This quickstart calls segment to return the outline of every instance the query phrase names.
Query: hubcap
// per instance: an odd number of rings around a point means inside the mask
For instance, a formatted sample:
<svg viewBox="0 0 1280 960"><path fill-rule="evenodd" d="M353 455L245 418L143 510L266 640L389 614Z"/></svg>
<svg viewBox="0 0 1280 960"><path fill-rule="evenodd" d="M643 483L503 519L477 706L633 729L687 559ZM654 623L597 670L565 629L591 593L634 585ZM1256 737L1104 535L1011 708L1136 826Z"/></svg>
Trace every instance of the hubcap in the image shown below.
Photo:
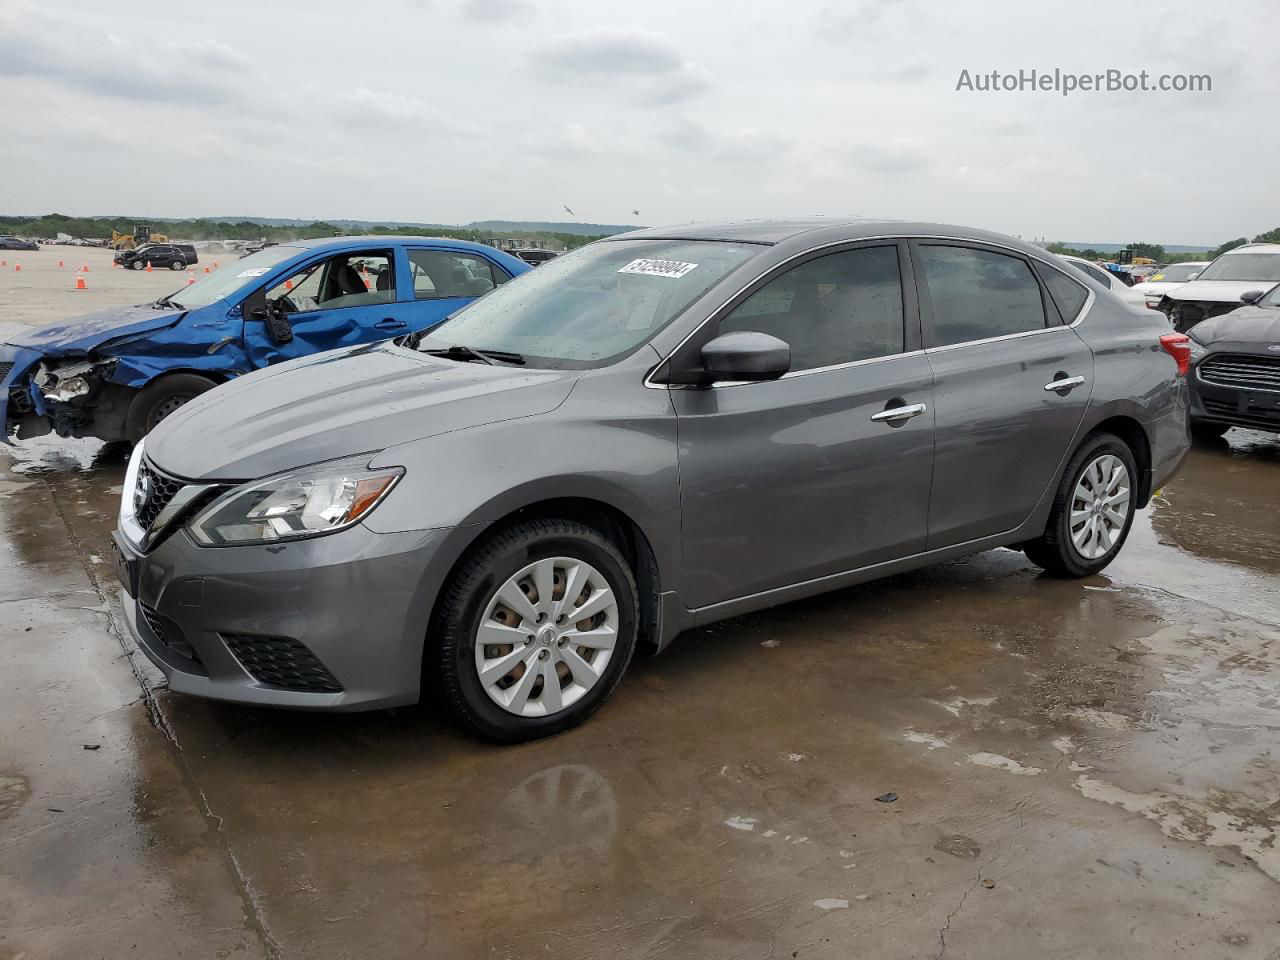
<svg viewBox="0 0 1280 960"><path fill-rule="evenodd" d="M1095 459L1084 469L1073 495L1070 514L1070 534L1075 549L1085 559L1096 560L1112 549L1122 532L1128 516L1130 504L1130 480L1128 471L1123 461L1114 455L1106 454Z"/></svg>
<svg viewBox="0 0 1280 960"><path fill-rule="evenodd" d="M476 634L475 660L478 676L488 696L506 711L520 716L535 717L550 716L574 704L599 681L612 656L618 631L618 603L604 576L590 564L573 558L555 557L537 561L514 574L490 597Z"/></svg>

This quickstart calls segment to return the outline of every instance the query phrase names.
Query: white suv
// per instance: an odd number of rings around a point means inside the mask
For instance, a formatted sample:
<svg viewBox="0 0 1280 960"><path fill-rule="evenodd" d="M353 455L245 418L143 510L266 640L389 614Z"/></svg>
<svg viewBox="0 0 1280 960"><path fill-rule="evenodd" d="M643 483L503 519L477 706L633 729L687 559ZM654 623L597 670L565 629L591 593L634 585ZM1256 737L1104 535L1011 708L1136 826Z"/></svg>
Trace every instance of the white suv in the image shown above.
<svg viewBox="0 0 1280 960"><path fill-rule="evenodd" d="M1158 304L1178 332L1184 332L1203 320L1229 312L1247 302L1251 302L1280 282L1280 243L1251 243L1237 247L1222 254L1200 272L1194 280L1183 284L1166 293Z"/></svg>

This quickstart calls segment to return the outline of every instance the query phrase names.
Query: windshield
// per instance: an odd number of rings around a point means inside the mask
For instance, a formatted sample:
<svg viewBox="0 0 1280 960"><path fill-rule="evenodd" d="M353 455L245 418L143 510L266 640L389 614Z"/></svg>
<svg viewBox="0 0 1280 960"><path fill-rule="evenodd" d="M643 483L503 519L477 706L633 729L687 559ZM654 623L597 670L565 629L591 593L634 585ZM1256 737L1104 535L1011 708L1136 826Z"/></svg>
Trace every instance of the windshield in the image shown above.
<svg viewBox="0 0 1280 960"><path fill-rule="evenodd" d="M1148 279L1152 281L1169 282L1184 282L1191 279L1204 269L1205 264L1174 264L1157 272Z"/></svg>
<svg viewBox="0 0 1280 960"><path fill-rule="evenodd" d="M601 366L632 351L663 327L725 275L765 248L758 245L712 241L668 240L599 241L552 260L488 294L435 330L420 345L422 350L438 349L444 344L459 344L481 351L497 351L522 354L531 365L570 368Z"/></svg>
<svg viewBox="0 0 1280 960"><path fill-rule="evenodd" d="M1272 253L1243 253L1241 254L1224 254L1216 260L1199 275L1196 280L1245 281L1261 281L1274 284L1280 281L1280 254Z"/></svg>
<svg viewBox="0 0 1280 960"><path fill-rule="evenodd" d="M227 297L266 273L273 265L304 252L302 248L287 246L273 246L243 259L228 264L208 275L204 275L194 283L173 292L170 296L187 309L201 307Z"/></svg>

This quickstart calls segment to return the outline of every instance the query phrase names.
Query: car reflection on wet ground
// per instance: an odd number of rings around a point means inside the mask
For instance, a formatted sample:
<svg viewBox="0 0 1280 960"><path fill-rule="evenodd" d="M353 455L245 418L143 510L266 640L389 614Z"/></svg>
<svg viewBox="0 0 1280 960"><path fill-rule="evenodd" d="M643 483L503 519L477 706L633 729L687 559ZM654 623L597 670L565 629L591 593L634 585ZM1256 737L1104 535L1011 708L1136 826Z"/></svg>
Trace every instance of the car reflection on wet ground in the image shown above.
<svg viewBox="0 0 1280 960"><path fill-rule="evenodd" d="M0 454L0 957L178 956L275 957L1008 957L1280 957L1280 511L1280 438L1234 430L1223 442L1195 447L1181 475L1138 520L1126 549L1102 577L1070 582L1045 579L1017 552L996 551L723 623L686 635L663 657L638 661L612 702L583 728L544 742L500 750L458 736L427 707L361 715L323 716L250 709L170 695L142 658L121 646L108 544L125 463L121 448L53 440Z"/></svg>

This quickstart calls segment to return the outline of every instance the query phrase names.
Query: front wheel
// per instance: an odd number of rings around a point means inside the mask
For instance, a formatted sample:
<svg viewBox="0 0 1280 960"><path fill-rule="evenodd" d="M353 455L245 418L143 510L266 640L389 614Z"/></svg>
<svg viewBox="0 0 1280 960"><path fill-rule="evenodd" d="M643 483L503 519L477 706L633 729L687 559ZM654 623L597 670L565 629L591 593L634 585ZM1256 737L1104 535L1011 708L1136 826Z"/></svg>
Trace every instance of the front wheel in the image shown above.
<svg viewBox="0 0 1280 960"><path fill-rule="evenodd" d="M428 637L436 666L446 699L457 721L472 733L497 742L516 743L556 734L579 724L606 701L625 672L635 647L638 617L637 588L632 570L617 545L594 528L574 521L551 519L529 521L491 535L466 559L445 588Z"/></svg>
<svg viewBox="0 0 1280 960"><path fill-rule="evenodd" d="M172 271L178 271L182 269L184 265L183 261L175 260L170 263L169 266Z"/></svg>
<svg viewBox="0 0 1280 960"><path fill-rule="evenodd" d="M1040 537L1023 544L1027 558L1053 575L1078 578L1097 574L1115 558L1127 537L1135 513L1138 476L1132 451L1119 437L1103 433L1089 438L1069 461L1053 503L1046 529Z"/></svg>
<svg viewBox="0 0 1280 960"><path fill-rule="evenodd" d="M145 386L132 401L126 420L126 433L130 442L136 443L164 419L191 400L216 386L216 382L201 375L189 373L173 373L154 380Z"/></svg>
<svg viewBox="0 0 1280 960"><path fill-rule="evenodd" d="M140 271L144 269L144 263L140 260L136 260L130 263L130 268L136 271Z"/></svg>

